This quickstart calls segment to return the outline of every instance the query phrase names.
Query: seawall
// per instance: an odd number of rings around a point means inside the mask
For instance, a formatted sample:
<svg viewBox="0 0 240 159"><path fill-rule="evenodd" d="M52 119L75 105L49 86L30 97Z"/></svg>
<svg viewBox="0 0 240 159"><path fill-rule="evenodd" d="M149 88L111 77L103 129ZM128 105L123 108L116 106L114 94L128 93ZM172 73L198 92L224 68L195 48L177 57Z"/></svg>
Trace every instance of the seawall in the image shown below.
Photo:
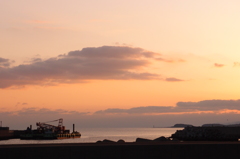
<svg viewBox="0 0 240 159"><path fill-rule="evenodd" d="M177 130L177 132L170 137L175 138L179 140L190 141L238 141L239 138L240 140L240 127L231 127L220 126L216 127L186 127L182 130Z"/></svg>
<svg viewBox="0 0 240 159"><path fill-rule="evenodd" d="M173 159L200 159L215 158L219 159L224 158L240 158L240 142L160 142L158 143L104 143L91 143L69 144L46 144L24 145L0 145L0 154L1 158L6 159L18 158L19 159L26 159L30 158L39 159L92 159L98 158L110 159L124 159L128 158L135 159L133 158L142 159L150 158Z"/></svg>

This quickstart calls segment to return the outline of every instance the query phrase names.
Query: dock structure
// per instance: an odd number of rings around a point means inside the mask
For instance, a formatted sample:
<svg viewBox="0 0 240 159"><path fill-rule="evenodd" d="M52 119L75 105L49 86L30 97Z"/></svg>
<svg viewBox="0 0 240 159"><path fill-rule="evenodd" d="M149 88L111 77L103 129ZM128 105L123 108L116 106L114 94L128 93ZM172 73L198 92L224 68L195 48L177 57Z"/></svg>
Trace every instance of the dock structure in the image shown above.
<svg viewBox="0 0 240 159"><path fill-rule="evenodd" d="M4 140L13 138L14 136L14 131L13 130L9 130L9 127L0 127L0 140Z"/></svg>

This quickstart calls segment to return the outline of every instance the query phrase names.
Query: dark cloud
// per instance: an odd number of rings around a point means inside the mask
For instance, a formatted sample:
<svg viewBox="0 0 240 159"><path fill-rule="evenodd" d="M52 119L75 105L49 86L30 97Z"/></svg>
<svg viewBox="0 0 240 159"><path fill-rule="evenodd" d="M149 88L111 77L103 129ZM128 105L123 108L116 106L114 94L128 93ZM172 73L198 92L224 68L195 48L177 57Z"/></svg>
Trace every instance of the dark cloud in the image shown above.
<svg viewBox="0 0 240 159"><path fill-rule="evenodd" d="M156 56L159 56L160 54L144 50L145 49L139 48L134 48L126 46L104 46L100 47L93 47L83 48L80 52L79 50L75 51L72 51L68 53L68 56L72 56L84 58L106 58L126 59L138 59L142 57L153 58Z"/></svg>
<svg viewBox="0 0 240 159"><path fill-rule="evenodd" d="M42 62L43 60L42 59L38 57L33 57L35 58L32 58L28 60L24 61L22 65L30 65L38 62Z"/></svg>
<svg viewBox="0 0 240 159"><path fill-rule="evenodd" d="M214 66L220 68L220 67L224 67L225 65L224 64L214 63Z"/></svg>
<svg viewBox="0 0 240 159"><path fill-rule="evenodd" d="M8 59L2 58L0 56L0 68L3 67L1 68L5 67L9 67L11 63L12 62Z"/></svg>
<svg viewBox="0 0 240 159"><path fill-rule="evenodd" d="M43 60L40 58L32 58L30 62L32 63L41 62Z"/></svg>
<svg viewBox="0 0 240 159"><path fill-rule="evenodd" d="M171 77L169 78L164 79L169 82L178 82L185 81L177 78Z"/></svg>
<svg viewBox="0 0 240 159"><path fill-rule="evenodd" d="M185 113L189 112L208 111L218 111L227 109L230 110L240 110L240 100L203 100L205 101L193 102L179 102L175 105L177 106L154 106L138 107L127 109L122 109L114 108L116 109L111 109L101 110L94 113L97 114L109 114L107 113L114 114L123 114L121 113L128 114L142 114L161 113Z"/></svg>
<svg viewBox="0 0 240 159"><path fill-rule="evenodd" d="M13 86L36 85L52 85L60 83L69 83L82 82L88 80L103 80L107 79L120 80L127 80L131 79L140 80L145 80L160 79L158 74L147 72L141 72L141 68L147 67L151 64L151 60L155 60L156 57L161 55L156 53L144 50L140 48L134 48L126 46L104 46L95 48L93 47L85 48L79 51L72 51L65 55L61 55L55 58L51 58L46 60L42 60L39 58L32 59L31 64L20 65L15 67L9 68L0 68L0 88L5 88ZM0 59L3 61L4 62L4 59Z"/></svg>
<svg viewBox="0 0 240 159"><path fill-rule="evenodd" d="M4 63L10 61L8 59L0 58L0 63Z"/></svg>

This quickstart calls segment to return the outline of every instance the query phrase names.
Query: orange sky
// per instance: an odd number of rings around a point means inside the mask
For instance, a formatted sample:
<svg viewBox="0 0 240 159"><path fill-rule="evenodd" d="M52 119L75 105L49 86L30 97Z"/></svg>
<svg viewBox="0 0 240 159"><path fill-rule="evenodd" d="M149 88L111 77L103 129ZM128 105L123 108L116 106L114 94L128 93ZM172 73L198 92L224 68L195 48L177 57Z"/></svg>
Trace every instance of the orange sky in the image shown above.
<svg viewBox="0 0 240 159"><path fill-rule="evenodd" d="M94 114L99 111L105 111L112 108L129 110L136 108L154 106L160 107L165 106L177 107L177 102L195 102L220 100L222 104L226 102L225 107L220 107L216 111L228 110L227 113L234 113L238 106L230 107L227 102L232 100L238 102L240 92L238 88L240 64L239 43L240 32L239 9L240 2L236 0L229 1L205 0L199 1L185 0L181 1L175 0L146 0L132 1L122 0L84 1L72 0L59 2L55 0L49 1L37 1L27 0L19 2L11 0L1 0L0 5L1 14L0 37L1 46L0 51L0 112L5 113L18 111L47 109L52 111L63 110ZM189 112L194 111L184 109L179 112ZM208 111L212 111L212 105L208 105ZM195 108L199 111L206 111L199 108ZM152 114L160 113L152 110Z"/></svg>

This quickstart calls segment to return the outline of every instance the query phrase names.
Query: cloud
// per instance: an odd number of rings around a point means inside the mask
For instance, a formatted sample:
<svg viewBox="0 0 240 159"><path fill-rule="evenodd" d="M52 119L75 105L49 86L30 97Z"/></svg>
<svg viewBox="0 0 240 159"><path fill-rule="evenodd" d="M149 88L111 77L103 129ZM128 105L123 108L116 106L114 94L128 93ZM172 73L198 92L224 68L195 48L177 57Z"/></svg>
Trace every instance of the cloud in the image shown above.
<svg viewBox="0 0 240 159"><path fill-rule="evenodd" d="M169 82L178 82L185 81L177 78L171 77L169 78L164 79Z"/></svg>
<svg viewBox="0 0 240 159"><path fill-rule="evenodd" d="M17 107L21 105L24 106L24 105L28 105L28 103L24 102L25 103L17 102L18 103L14 106Z"/></svg>
<svg viewBox="0 0 240 159"><path fill-rule="evenodd" d="M226 113L239 113L240 111L240 100L202 100L204 101L194 102L179 102L174 106L155 106L135 107L127 109L115 108L111 108L94 112L93 114L89 112L83 112L71 111L63 109L59 109L53 110L45 108L39 108L31 107L23 108L20 110L12 111L11 114L13 114L21 116L22 115L39 116L52 115L50 114L62 116L63 114L68 115L88 115L92 114L92 115L117 114L141 115L146 114L150 115L153 114L175 114L204 113L214 113L216 114L221 113L219 114ZM24 103L19 103L22 105L27 105ZM10 114L10 112L7 113Z"/></svg>
<svg viewBox="0 0 240 159"><path fill-rule="evenodd" d="M30 62L31 63L41 62L43 60L40 58L32 58Z"/></svg>
<svg viewBox="0 0 240 159"><path fill-rule="evenodd" d="M112 108L104 110L96 111L95 114L148 114L175 113L197 113L202 112L221 113L228 112L225 110L235 110L240 111L240 100L203 100L205 101L193 102L179 102L174 106L152 106L140 107L136 107L128 109ZM232 112L234 111L229 111Z"/></svg>
<svg viewBox="0 0 240 159"><path fill-rule="evenodd" d="M45 108L37 108L33 107L29 107L27 108L22 108L22 109L18 111L12 112L12 114L15 114L20 116L24 115L33 116L37 116L35 115L39 116L52 115L61 115L65 114L72 115L84 115L88 114L88 112L84 112L70 111L62 109L53 110Z"/></svg>
<svg viewBox="0 0 240 159"><path fill-rule="evenodd" d="M234 62L234 67L239 67L240 66L240 62Z"/></svg>
<svg viewBox="0 0 240 159"><path fill-rule="evenodd" d="M1 119L3 120L3 126L9 126L11 130L22 130L26 128L30 125L32 125L34 130L36 127L36 122L43 122L52 121L63 117L63 123L67 130L72 128L72 125L74 122L76 130L83 134L84 132L84 128L100 128L107 127L105 128L114 127L121 127L125 128L127 127L131 128L135 127L138 128L142 127L147 128L151 128L153 125L157 127L168 127L172 126L177 123L181 123L192 124L196 126L208 123L225 123L227 124L235 122L239 123L239 114L234 113L230 113L218 114L211 113L179 114L170 114L153 115L131 114L118 114L110 115L106 114L88 115L78 113L72 114L39 114L42 112L38 112L38 114L30 115L32 114L13 115L9 112L0 112ZM53 122L52 125L57 125L57 122Z"/></svg>
<svg viewBox="0 0 240 159"><path fill-rule="evenodd" d="M9 67L11 63L11 61L9 59L2 58L0 57L0 68L3 68L3 67ZM12 61L13 62L13 61Z"/></svg>
<svg viewBox="0 0 240 159"><path fill-rule="evenodd" d="M226 65L222 64L214 63L214 66L220 68L220 67L224 67Z"/></svg>
<svg viewBox="0 0 240 159"><path fill-rule="evenodd" d="M22 130L26 128L27 126L31 125L35 126L37 121L38 122L43 122L50 121L62 118L64 119L64 126L67 126L67 128L71 128L71 127L74 122L77 126L80 123L86 124L84 119L88 119L85 117L88 116L89 112L80 112L69 110L59 109L53 110L55 109L39 108L31 107L27 107L25 108L20 109L22 110L8 111L4 110L0 111L1 120L3 120L3 125L6 126L10 126L10 129L13 130L17 128L17 129ZM58 123L54 123L53 125L57 124ZM79 123L77 122L80 121Z"/></svg>
<svg viewBox="0 0 240 159"><path fill-rule="evenodd" d="M234 110L240 110L240 100L203 100L205 101L193 102L179 102L177 103L177 107L182 109L195 110L208 111L221 110L225 109Z"/></svg>
<svg viewBox="0 0 240 159"><path fill-rule="evenodd" d="M174 106L155 106L135 107L127 109L115 108L111 108L94 112L93 115L110 114L151 114L182 113L197 113L202 112L202 113L206 112L217 113L222 112L222 113L226 112L227 113L240 112L240 99L238 100L205 100L197 102L179 102ZM26 108L22 108L21 110L11 112L14 114L21 115L40 115L40 116L52 114L59 114L57 115L63 114L67 114L72 115L76 114L87 115L92 114L89 112L82 112L72 111L61 109L53 110L45 108L41 108L30 107ZM22 105L26 105L26 103L19 103Z"/></svg>
<svg viewBox="0 0 240 159"><path fill-rule="evenodd" d="M162 58L156 58L157 61L162 61L170 63L171 63L175 62L173 60L169 60Z"/></svg>
<svg viewBox="0 0 240 159"><path fill-rule="evenodd" d="M11 111L6 111L2 110L0 113L1 118L4 120L4 125L7 125L11 127L11 129L17 128L21 130L26 127L30 124L35 125L35 122L40 121L42 122L47 121L51 121L56 119L63 118L64 120L64 124L68 129L74 123L78 126L81 133L81 128L88 127L152 127L152 125L159 126L171 126L177 123L186 123L196 125L194 124L200 125L208 123L224 123L228 124L230 123L239 121L240 107L240 100L205 100L197 102L179 102L174 106L151 106L130 108L128 109L115 108L97 111L93 114L88 112L80 112L64 109L59 109L53 110L45 108L33 108L35 107L22 108L21 110Z"/></svg>
<svg viewBox="0 0 240 159"><path fill-rule="evenodd" d="M175 60L171 59L167 59L159 57L158 58L154 58L156 59L154 60L161 61L169 63L180 62L187 62L185 60L181 59L177 59Z"/></svg>
<svg viewBox="0 0 240 159"><path fill-rule="evenodd" d="M106 58L129 59L133 59L131 58L137 59L143 57L154 58L154 57L159 55L160 54L144 50L141 48L134 48L126 46L104 46L100 47L92 47L84 48L80 51L72 51L67 54L70 56L90 58Z"/></svg>
<svg viewBox="0 0 240 159"><path fill-rule="evenodd" d="M142 72L143 68L147 68L151 64L151 60L156 60L154 59L161 55L153 52L152 52L139 48L135 48L127 46L104 46L100 47L95 47L83 48L82 50L72 51L67 54L45 60L38 58L32 59L30 64L24 64L17 66L9 68L0 68L0 88L5 88L13 86L17 86L18 87L28 85L55 85L61 83L77 83L86 81L91 80L132 80L130 79L139 80L147 80L160 79L160 75L155 73L147 72ZM9 66L8 60L1 58L1 62L5 66Z"/></svg>
<svg viewBox="0 0 240 159"><path fill-rule="evenodd" d="M158 113L169 112L169 111L173 112L174 107L172 106L149 106L145 107L136 107L128 109L111 108L105 110L101 110L94 113L96 114L113 113L135 114L139 114L154 113Z"/></svg>

